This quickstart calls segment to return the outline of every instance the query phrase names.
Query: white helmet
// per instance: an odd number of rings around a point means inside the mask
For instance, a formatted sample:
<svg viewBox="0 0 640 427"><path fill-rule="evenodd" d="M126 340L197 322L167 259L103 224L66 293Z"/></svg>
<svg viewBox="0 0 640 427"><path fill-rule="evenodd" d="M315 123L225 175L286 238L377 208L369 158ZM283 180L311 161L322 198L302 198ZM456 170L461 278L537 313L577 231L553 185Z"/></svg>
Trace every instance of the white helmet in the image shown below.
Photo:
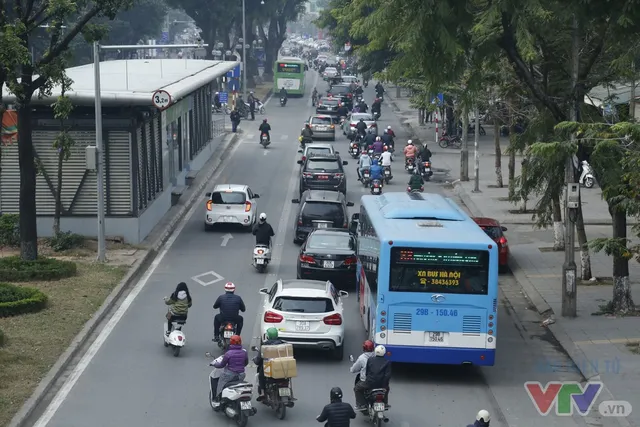
<svg viewBox="0 0 640 427"><path fill-rule="evenodd" d="M389 126L388 125L387 130L391 130L391 126Z"/></svg>
<svg viewBox="0 0 640 427"><path fill-rule="evenodd" d="M260 213L259 218L260 221L262 222L266 221L267 217L268 216L264 213Z"/></svg>
<svg viewBox="0 0 640 427"><path fill-rule="evenodd" d="M379 345L377 346L376 346L374 351L375 355L375 356L382 357L386 354L386 349L383 345Z"/></svg>
<svg viewBox="0 0 640 427"><path fill-rule="evenodd" d="M408 140L407 144L409 145L413 145L413 144L412 140Z"/></svg>
<svg viewBox="0 0 640 427"><path fill-rule="evenodd" d="M226 293L227 292L235 292L236 287L234 283L232 282L227 282L224 287Z"/></svg>
<svg viewBox="0 0 640 427"><path fill-rule="evenodd" d="M381 137L377 136L379 137L376 137L376 141L381 141Z"/></svg>
<svg viewBox="0 0 640 427"><path fill-rule="evenodd" d="M490 421L490 415L488 411L483 409L479 411L476 417L476 421L482 421L485 423L489 423Z"/></svg>

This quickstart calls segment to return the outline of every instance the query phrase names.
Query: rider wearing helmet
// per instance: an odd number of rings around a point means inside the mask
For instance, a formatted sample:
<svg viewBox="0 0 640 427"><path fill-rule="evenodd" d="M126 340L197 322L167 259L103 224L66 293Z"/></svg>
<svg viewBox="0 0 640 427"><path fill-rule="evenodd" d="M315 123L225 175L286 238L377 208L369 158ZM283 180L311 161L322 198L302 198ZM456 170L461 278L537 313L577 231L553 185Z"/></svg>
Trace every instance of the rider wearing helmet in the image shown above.
<svg viewBox="0 0 640 427"><path fill-rule="evenodd" d="M248 353L242 346L242 341L240 335L235 335L230 338L230 343L229 348L223 357L221 361L213 364L214 368L225 368L218 380L217 387L216 399L219 400L219 397L228 382L239 380L244 380L245 374L245 368L248 364Z"/></svg>
<svg viewBox="0 0 640 427"><path fill-rule="evenodd" d="M468 427L489 427L490 423L490 415L488 411L486 410L480 410L477 415L474 423L467 426Z"/></svg>
<svg viewBox="0 0 640 427"><path fill-rule="evenodd" d="M376 180L382 180L383 178L383 168L379 165L378 161L374 159L372 162L370 170L370 177L371 181Z"/></svg>
<svg viewBox="0 0 640 427"><path fill-rule="evenodd" d="M362 396L362 391L364 391L366 386L366 371L367 361L374 356L374 343L367 339L363 344L363 352L349 370L352 373L358 373L358 382L355 384L354 391L356 399L356 407L362 407L366 405L366 401L358 401L359 396Z"/></svg>
<svg viewBox="0 0 640 427"><path fill-rule="evenodd" d="M259 217L259 221L254 227L252 232L256 239L256 246L259 245L271 246L271 239L275 234L271 225L267 221L267 215L264 213L260 213Z"/></svg>
<svg viewBox="0 0 640 427"><path fill-rule="evenodd" d="M392 133L390 133L387 131L385 131L381 138L383 143L390 148L394 148L394 142Z"/></svg>
<svg viewBox="0 0 640 427"><path fill-rule="evenodd" d="M385 132L385 133L389 135L393 138L397 137L396 136L394 132L391 127L392 126L388 126Z"/></svg>
<svg viewBox="0 0 640 427"><path fill-rule="evenodd" d="M271 126L267 123L267 119L265 118L262 123L259 127L259 132L260 136L259 137L259 141L260 143L261 136L262 134L266 134L269 142L270 142L270 136Z"/></svg>
<svg viewBox="0 0 640 427"><path fill-rule="evenodd" d="M266 388L266 378L264 374L263 359L260 351L257 356L253 360L257 367L257 371L259 379L259 387L258 391L260 395L257 399L259 402L265 399L264 393ZM277 328L272 327L267 329L266 334L266 339L260 345L277 345L285 343L278 338L278 332Z"/></svg>
<svg viewBox="0 0 640 427"><path fill-rule="evenodd" d="M408 184L411 190L419 190L423 187L424 181L418 168L416 168L411 176L410 180L409 180Z"/></svg>
<svg viewBox="0 0 640 427"><path fill-rule="evenodd" d="M365 122L363 118L362 117L356 125L356 130L358 134L364 136L366 132L367 128L367 124Z"/></svg>
<svg viewBox="0 0 640 427"><path fill-rule="evenodd" d="M376 137L373 132L373 128L368 128L367 131L366 135L362 141L361 146L361 150L364 151L370 146L371 146L375 143L375 139Z"/></svg>
<svg viewBox="0 0 640 427"><path fill-rule="evenodd" d="M384 145L382 141L381 137L378 136L372 146L375 154L379 154L383 152L383 149Z"/></svg>
<svg viewBox="0 0 640 427"><path fill-rule="evenodd" d="M380 388L384 388L388 390L391 376L391 363L385 359L386 349L383 345L379 345L374 349L375 357L369 358L366 367L366 376L365 387L363 391L358 391L356 395L359 402L364 402L365 400L366 390L371 390ZM385 403L388 398L388 391L385 397ZM367 409L361 407L357 409Z"/></svg>
<svg viewBox="0 0 640 427"><path fill-rule="evenodd" d="M231 282L227 282L224 287L225 293L219 296L213 306L214 309L218 309L221 311L214 318L214 341L219 341L220 337L220 329L222 322L234 322L236 326L236 334L240 336L243 325L243 318L238 312L245 312L246 308L242 298L234 293L236 288L235 284Z"/></svg>
<svg viewBox="0 0 640 427"><path fill-rule="evenodd" d="M380 98L376 98L372 104L371 107L371 113L375 115L380 115L381 113L381 102Z"/></svg>
<svg viewBox="0 0 640 427"><path fill-rule="evenodd" d="M330 403L324 407L321 414L315 419L319 422L327 422L328 427L349 427L351 419L356 419L356 414L352 406L346 402L342 402L343 393L339 387L333 387L330 392Z"/></svg>
<svg viewBox="0 0 640 427"><path fill-rule="evenodd" d="M403 151L406 158L415 158L415 157L417 153L417 149L413 144L412 140L408 140L407 145L404 149Z"/></svg>

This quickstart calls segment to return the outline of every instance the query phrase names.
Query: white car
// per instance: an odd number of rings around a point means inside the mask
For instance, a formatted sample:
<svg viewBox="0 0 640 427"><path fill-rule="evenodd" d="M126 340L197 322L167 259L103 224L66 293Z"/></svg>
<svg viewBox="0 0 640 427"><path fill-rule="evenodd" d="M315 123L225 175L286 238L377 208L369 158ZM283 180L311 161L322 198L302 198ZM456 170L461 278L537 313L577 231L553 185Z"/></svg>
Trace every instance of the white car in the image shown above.
<svg viewBox="0 0 640 427"><path fill-rule="evenodd" d="M338 75L338 72L336 68L334 67L326 67L323 73L323 77L325 80L330 78L335 77Z"/></svg>
<svg viewBox="0 0 640 427"><path fill-rule="evenodd" d="M344 75L340 78L342 78L343 83L348 84L355 83L359 85L359 81L357 77L355 76Z"/></svg>
<svg viewBox="0 0 640 427"><path fill-rule="evenodd" d="M268 329L274 327L278 329L280 339L297 347L331 351L336 360L342 360L344 356L344 340L345 330L343 316L343 303L342 299L348 297L348 292L337 290L332 283L314 280L291 279L287 280L279 279L270 289L264 288L259 290L260 294L264 295L261 325L261 331L264 336Z"/></svg>
<svg viewBox="0 0 640 427"><path fill-rule="evenodd" d="M313 142L315 143L305 144L305 149L299 149L298 152L302 154L300 164L303 164L307 157L312 153L317 154L331 155L340 153L336 152L332 144L328 143L319 143Z"/></svg>
<svg viewBox="0 0 640 427"><path fill-rule="evenodd" d="M210 231L215 225L224 224L239 224L245 227L249 230L255 224L257 216L257 205L256 201L260 196L254 193L247 185L225 184L215 186L212 192L207 192L206 210L205 219L205 231Z"/></svg>

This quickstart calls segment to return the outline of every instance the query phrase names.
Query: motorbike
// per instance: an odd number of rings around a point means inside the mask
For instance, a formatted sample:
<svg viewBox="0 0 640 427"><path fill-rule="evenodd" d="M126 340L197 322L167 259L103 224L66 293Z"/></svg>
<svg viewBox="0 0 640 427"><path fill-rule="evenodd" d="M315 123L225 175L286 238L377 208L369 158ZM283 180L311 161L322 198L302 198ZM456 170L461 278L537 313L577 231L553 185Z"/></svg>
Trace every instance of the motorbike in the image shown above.
<svg viewBox="0 0 640 427"><path fill-rule="evenodd" d="M468 128L467 133L469 135L474 135L475 133L475 121L473 121L468 124ZM486 131L480 123L479 128L479 135L484 136L486 135ZM458 125L458 134L461 135L462 133L462 127Z"/></svg>
<svg viewBox="0 0 640 427"><path fill-rule="evenodd" d="M370 191L372 195L378 195L382 194L382 181L378 179L375 179L371 181Z"/></svg>
<svg viewBox="0 0 640 427"><path fill-rule="evenodd" d="M370 179L370 170L369 168L365 168L362 173L362 182L365 187L366 187L369 185Z"/></svg>
<svg viewBox="0 0 640 427"><path fill-rule="evenodd" d="M267 267L271 260L271 248L267 245L256 245L253 251L253 265L260 274L266 271Z"/></svg>
<svg viewBox="0 0 640 427"><path fill-rule="evenodd" d="M415 166L415 159L410 157L406 159L405 164L405 170L410 173L413 173Z"/></svg>
<svg viewBox="0 0 640 427"><path fill-rule="evenodd" d="M359 157L359 144L355 142L350 144L350 155L355 159Z"/></svg>
<svg viewBox="0 0 640 427"><path fill-rule="evenodd" d="M264 392L264 399L260 402L274 410L275 410L277 419L283 420L286 416L286 409L294 407L296 399L293 397L293 393L291 379L287 378L283 379L278 379L266 378L266 389ZM259 374L256 374L255 381L259 382Z"/></svg>
<svg viewBox="0 0 640 427"><path fill-rule="evenodd" d="M429 161L424 161L422 165L422 169L421 173L422 177L425 181L429 181L431 176L433 175L433 173L431 167L431 162Z"/></svg>
<svg viewBox="0 0 640 427"><path fill-rule="evenodd" d="M592 169L587 161L583 160L581 163L582 171L579 180L579 184L583 185L587 188L592 188L595 183L595 178L593 174L593 170Z"/></svg>
<svg viewBox="0 0 640 427"><path fill-rule="evenodd" d="M260 144L266 149L267 147L270 143L268 136L265 132L261 136Z"/></svg>
<svg viewBox="0 0 640 427"><path fill-rule="evenodd" d="M387 389L381 388L379 389L368 390L365 394L365 398L367 403L367 408L361 411L363 414L368 415L371 422L375 427L380 427L383 422L388 424L389 420L385 413L391 407L384 402L388 392ZM360 382L360 374L356 374L354 385ZM348 357L352 362L355 360L353 356Z"/></svg>
<svg viewBox="0 0 640 427"><path fill-rule="evenodd" d="M422 193L424 191L424 187L422 186L421 185L420 189L412 189L411 186L408 186L407 188L407 192L410 193Z"/></svg>
<svg viewBox="0 0 640 427"><path fill-rule="evenodd" d="M256 111L260 113L259 114L263 115L267 112L266 111L264 104L261 101L256 99ZM245 102L245 104L247 108L248 111L249 109L249 103Z"/></svg>
<svg viewBox="0 0 640 427"><path fill-rule="evenodd" d="M280 103L281 107L284 107L286 105L287 99L285 97L281 97L280 99Z"/></svg>
<svg viewBox="0 0 640 427"><path fill-rule="evenodd" d="M390 166L384 166L383 169L384 175L384 179L386 184L389 184L390 180L392 179L391 170Z"/></svg>
<svg viewBox="0 0 640 427"><path fill-rule="evenodd" d="M173 321L171 327L171 331L167 336L166 331L170 329L168 329L168 320L165 319L163 332L164 340L164 347L171 347L174 357L178 357L182 349L186 343L186 337L181 328L186 324L186 320L181 320Z"/></svg>
<svg viewBox="0 0 640 427"><path fill-rule="evenodd" d="M232 336L236 334L236 325L232 322L226 321L221 324L220 330L220 340L218 341L218 345L225 353L228 349L230 344L230 340Z"/></svg>
<svg viewBox="0 0 640 427"><path fill-rule="evenodd" d="M368 80L364 80L363 82L363 86L366 88L367 88L369 83Z"/></svg>
<svg viewBox="0 0 640 427"><path fill-rule="evenodd" d="M374 115L374 120L376 120L376 121L380 119L381 115L381 113L379 112L375 112Z"/></svg>
<svg viewBox="0 0 640 427"><path fill-rule="evenodd" d="M248 422L248 418L257 414L257 409L252 407L253 389L253 385L244 381L244 374L242 374L240 380L227 383L221 394L220 400L216 400L216 394L219 379L224 369L214 368L210 374L210 382L209 401L212 408L215 412L223 412L230 419L234 420L238 427L245 427ZM220 356L209 364L211 366L220 361L223 356ZM210 353L206 353L207 357L211 357Z"/></svg>

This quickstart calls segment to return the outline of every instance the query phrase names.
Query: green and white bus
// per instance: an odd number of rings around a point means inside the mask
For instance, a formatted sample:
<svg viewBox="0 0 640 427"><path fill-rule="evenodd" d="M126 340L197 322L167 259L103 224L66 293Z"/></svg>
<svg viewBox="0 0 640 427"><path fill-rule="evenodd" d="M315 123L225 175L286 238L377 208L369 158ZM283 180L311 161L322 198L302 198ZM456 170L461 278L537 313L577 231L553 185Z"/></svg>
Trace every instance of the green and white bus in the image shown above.
<svg viewBox="0 0 640 427"><path fill-rule="evenodd" d="M300 58L292 57L280 57L274 64L274 94L278 94L283 87L286 89L289 96L303 96L305 91L305 76L306 62Z"/></svg>

